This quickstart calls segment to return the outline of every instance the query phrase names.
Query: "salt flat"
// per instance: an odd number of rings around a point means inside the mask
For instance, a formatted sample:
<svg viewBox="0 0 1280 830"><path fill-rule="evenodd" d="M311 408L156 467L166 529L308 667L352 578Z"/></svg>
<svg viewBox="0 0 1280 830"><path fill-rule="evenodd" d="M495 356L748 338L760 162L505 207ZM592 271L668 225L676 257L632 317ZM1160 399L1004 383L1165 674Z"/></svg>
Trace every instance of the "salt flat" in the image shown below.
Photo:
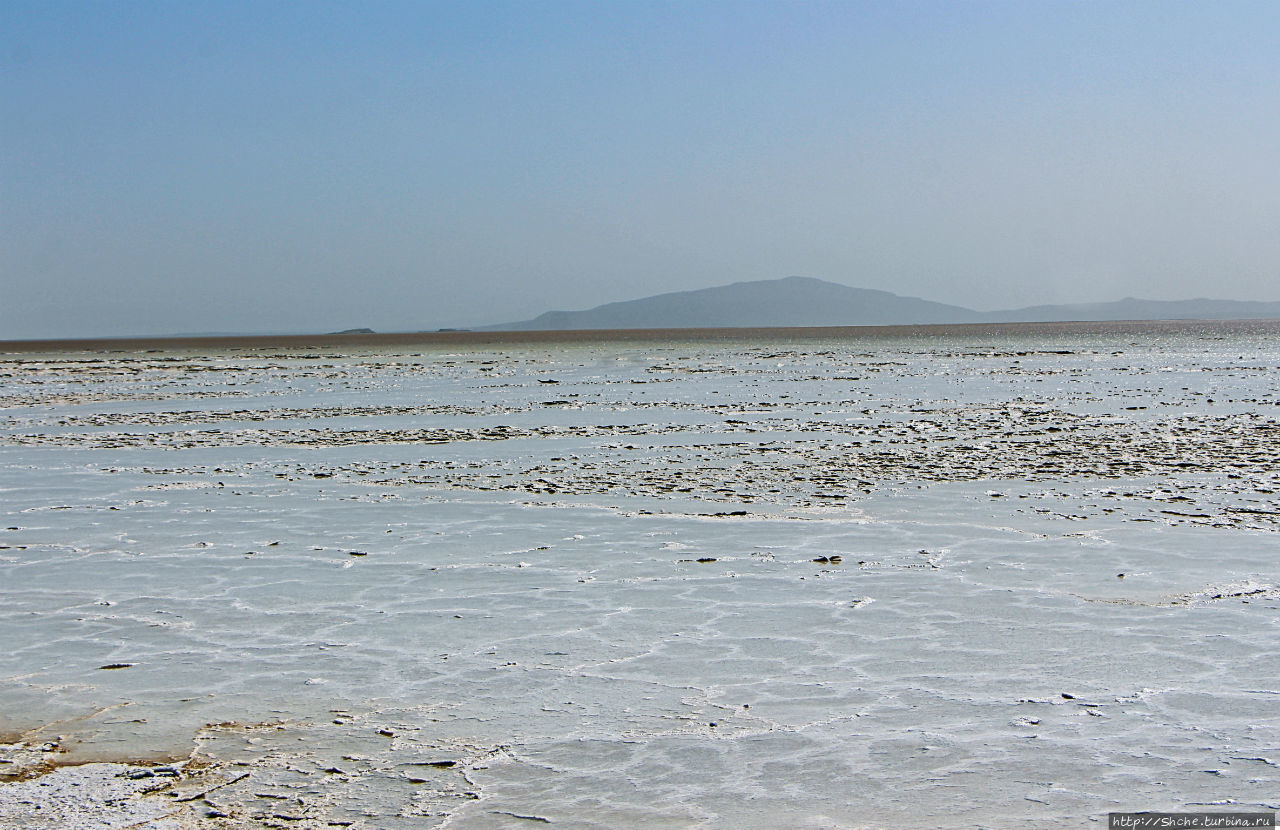
<svg viewBox="0 0 1280 830"><path fill-rule="evenodd" d="M17 354L0 357L0 725L10 742L0 753L0 826L351 827L765 827L1051 826L1104 823L1108 810L1277 809L1280 472L1280 327L1185 324L1152 333L1115 328L831 337L448 345Z"/></svg>

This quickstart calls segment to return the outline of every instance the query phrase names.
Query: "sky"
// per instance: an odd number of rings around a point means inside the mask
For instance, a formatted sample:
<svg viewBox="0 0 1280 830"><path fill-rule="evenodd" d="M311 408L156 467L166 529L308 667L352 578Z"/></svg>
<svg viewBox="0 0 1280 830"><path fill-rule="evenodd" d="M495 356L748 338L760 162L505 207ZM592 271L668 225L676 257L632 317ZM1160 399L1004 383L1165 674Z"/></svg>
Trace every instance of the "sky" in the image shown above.
<svg viewBox="0 0 1280 830"><path fill-rule="evenodd" d="M1280 300L1280 6L1273 2L986 2L835 2L682 0L678 2L174 2L7 0L0 4L0 339L193 333L320 332L357 327L407 331L497 323L660 293L798 275L986 310L1126 298Z"/></svg>

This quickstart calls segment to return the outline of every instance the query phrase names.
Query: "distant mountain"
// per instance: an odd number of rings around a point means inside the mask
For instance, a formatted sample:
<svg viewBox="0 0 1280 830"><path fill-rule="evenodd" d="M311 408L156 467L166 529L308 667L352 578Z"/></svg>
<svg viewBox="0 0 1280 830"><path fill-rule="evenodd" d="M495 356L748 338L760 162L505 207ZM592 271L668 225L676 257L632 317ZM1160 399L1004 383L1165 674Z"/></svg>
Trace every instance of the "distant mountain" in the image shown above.
<svg viewBox="0 0 1280 830"><path fill-rule="evenodd" d="M1012 310L986 313L983 317L992 322L1046 322L1069 321L1147 320L1209 319L1269 319L1280 318L1280 302L1254 302L1200 299L1181 301L1164 301L1127 298L1113 302L1088 304L1034 306Z"/></svg>
<svg viewBox="0 0 1280 830"><path fill-rule="evenodd" d="M807 277L792 276L780 279L738 283L706 289L668 293L635 300L611 303L580 311L549 311L531 320L488 326L476 330L495 331L680 328L899 325L950 323L1201 319L1280 319L1280 304L1216 300L1158 301L1129 298L1115 302L1073 305L1044 305L1004 311L985 312L869 289L856 288Z"/></svg>
<svg viewBox="0 0 1280 830"><path fill-rule="evenodd" d="M636 300L611 303L583 311L550 311L531 320L486 327L490 330L547 330L734 327L833 326L979 322L983 316L972 310L915 298L902 297L885 291L855 288L811 278L794 276L781 279L738 283L725 286L664 294Z"/></svg>

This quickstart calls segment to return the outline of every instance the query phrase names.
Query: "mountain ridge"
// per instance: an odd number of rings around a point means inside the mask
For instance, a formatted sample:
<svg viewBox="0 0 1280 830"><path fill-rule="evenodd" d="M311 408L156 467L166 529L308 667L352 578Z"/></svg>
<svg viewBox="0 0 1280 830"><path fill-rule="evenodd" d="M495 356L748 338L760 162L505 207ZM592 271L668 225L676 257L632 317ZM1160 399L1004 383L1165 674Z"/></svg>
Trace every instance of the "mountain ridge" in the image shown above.
<svg viewBox="0 0 1280 830"><path fill-rule="evenodd" d="M1106 303L1043 305L988 312L873 289L859 288L809 277L791 276L769 280L737 282L715 287L665 293L637 299L614 302L579 311L549 311L529 320L478 327L480 331L578 330L893 325L917 325L951 323L989 323L1199 319L1280 319L1280 303L1202 299L1169 301L1128 298Z"/></svg>

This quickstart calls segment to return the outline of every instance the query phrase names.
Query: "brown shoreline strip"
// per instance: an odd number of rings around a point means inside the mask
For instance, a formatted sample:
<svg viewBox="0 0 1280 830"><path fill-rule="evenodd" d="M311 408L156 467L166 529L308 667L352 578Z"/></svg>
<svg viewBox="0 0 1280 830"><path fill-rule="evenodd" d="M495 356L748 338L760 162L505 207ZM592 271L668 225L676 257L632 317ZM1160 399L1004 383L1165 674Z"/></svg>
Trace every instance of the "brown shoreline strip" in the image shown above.
<svg viewBox="0 0 1280 830"><path fill-rule="evenodd" d="M417 346L463 348L592 342L712 342L891 338L943 336L982 336L995 337L1041 335L1193 333L1197 332L1280 333L1280 320L1240 320L1071 321L1061 322L940 324L877 326L631 329L586 330L484 331L467 330L387 333L96 338L88 339L0 340L0 354L74 352L205 351L292 348L334 349L339 348L374 349L390 347Z"/></svg>

